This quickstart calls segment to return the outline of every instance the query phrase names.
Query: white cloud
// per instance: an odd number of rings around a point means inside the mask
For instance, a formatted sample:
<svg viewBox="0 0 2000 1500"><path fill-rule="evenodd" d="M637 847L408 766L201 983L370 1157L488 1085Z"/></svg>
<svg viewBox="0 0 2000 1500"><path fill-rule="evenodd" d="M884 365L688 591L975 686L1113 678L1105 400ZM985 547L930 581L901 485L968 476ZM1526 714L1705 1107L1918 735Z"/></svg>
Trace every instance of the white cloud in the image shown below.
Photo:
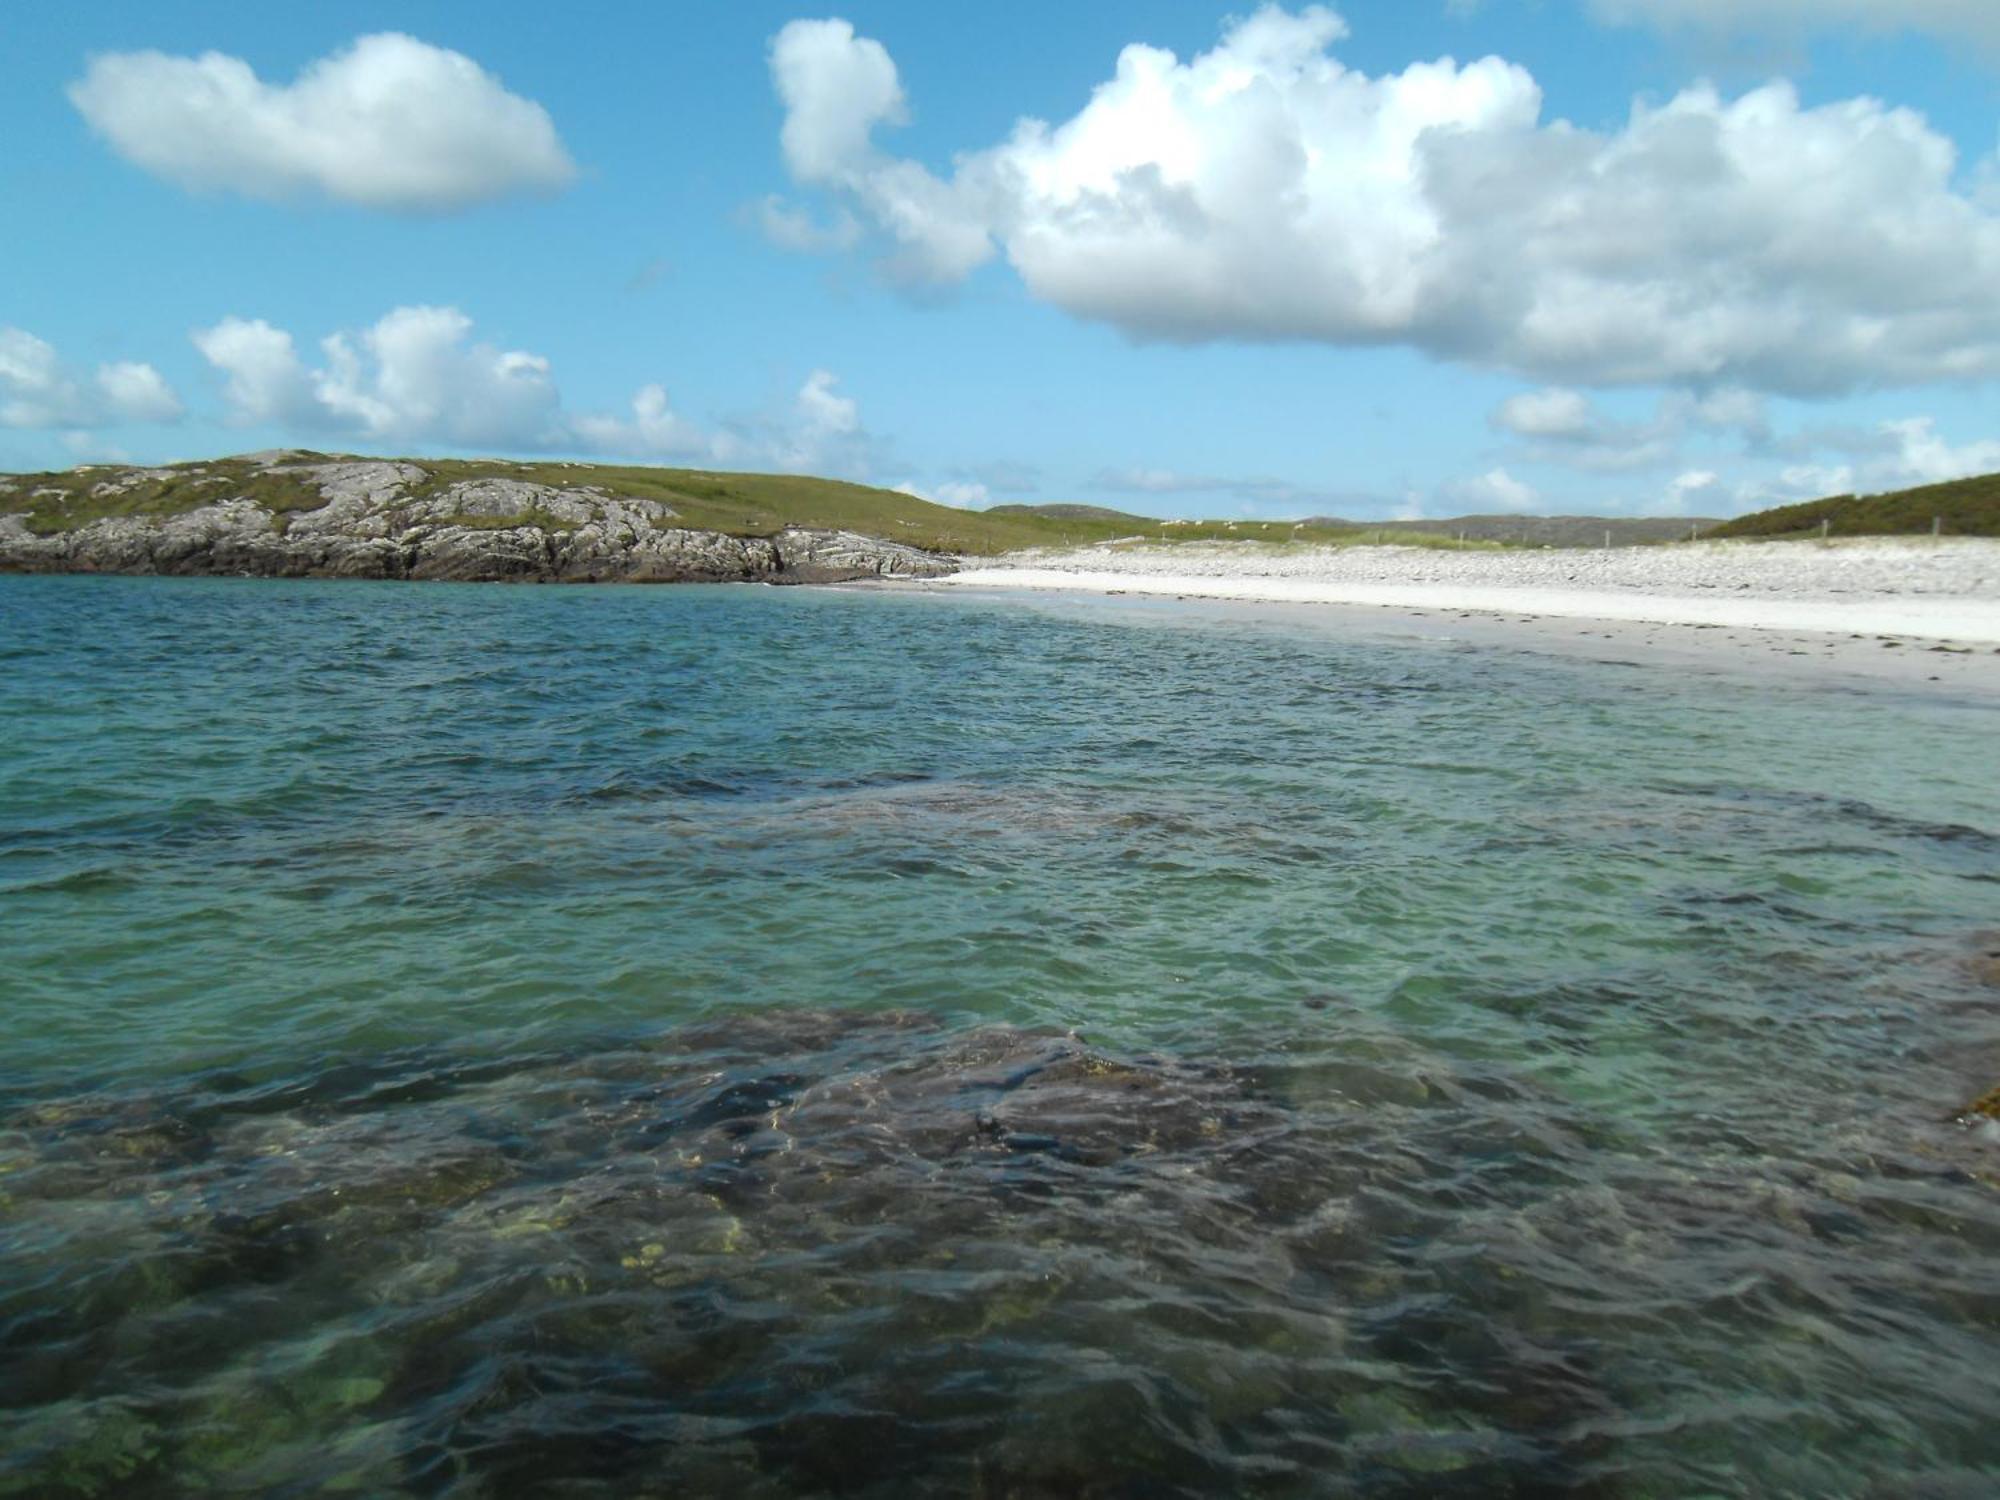
<svg viewBox="0 0 2000 1500"><path fill-rule="evenodd" d="M1496 424L1519 436L1538 438L1579 438L1590 434L1598 422L1589 399L1575 390L1552 388L1512 396L1501 404L1494 416Z"/></svg>
<svg viewBox="0 0 2000 1500"><path fill-rule="evenodd" d="M944 183L914 163L893 160L875 149L871 135L878 124L904 124L908 115L895 64L881 43L857 36L847 20L793 20L773 38L770 55L771 78L786 112L780 140L788 167L797 182L849 193L872 223L901 247L889 267L896 276L913 281L957 281L991 256L993 243L974 199L980 191L976 183Z"/></svg>
<svg viewBox="0 0 2000 1500"><path fill-rule="evenodd" d="M899 492L937 504L963 509L983 509L992 502L992 495L984 484L976 482L946 481L933 486L922 486L914 481L905 481L893 487Z"/></svg>
<svg viewBox="0 0 2000 1500"><path fill-rule="evenodd" d="M850 22L837 19L791 21L772 41L769 63L774 86L787 111L780 142L793 172L803 181L831 181L871 154L870 135L877 123L903 124L907 119L906 105L895 64L879 41L857 37Z"/></svg>
<svg viewBox="0 0 2000 1500"><path fill-rule="evenodd" d="M753 445L776 467L799 472L854 474L866 472L870 440L862 425L857 401L837 392L838 377L825 369L813 370L794 396L791 408L778 421L761 423Z"/></svg>
<svg viewBox="0 0 2000 1500"><path fill-rule="evenodd" d="M162 376L149 364L127 361L99 365L95 375L95 384L102 397L109 420L162 422L174 420L181 415L182 407L178 398Z"/></svg>
<svg viewBox="0 0 2000 1500"><path fill-rule="evenodd" d="M1597 18L1611 23L1649 25L1658 29L1699 31L1713 34L1769 32L1796 34L1856 29L1878 33L1908 30L1930 33L1948 41L1965 41L2000 49L2000 8L1990 0L1590 0L1590 9Z"/></svg>
<svg viewBox="0 0 2000 1500"><path fill-rule="evenodd" d="M549 446L559 433L559 399L545 358L468 341L472 321L455 307L398 307L355 336L337 333L321 341L322 366L309 370L299 359L290 334L259 320L229 318L192 336L198 351L223 374L233 420L245 422L286 422L352 433L375 442L435 442L527 448Z"/></svg>
<svg viewBox="0 0 2000 1500"><path fill-rule="evenodd" d="M2000 440L1980 440L1961 445L1952 445L1936 432L1933 418L1917 417L1884 423L1882 431L1896 443L1897 480L1908 484L1921 485L2000 471Z"/></svg>
<svg viewBox="0 0 2000 1500"><path fill-rule="evenodd" d="M455 308L404 307L393 310L359 336L358 346L339 333L321 343L328 363L316 380L316 397L331 412L354 419L370 437L387 438L433 434L457 443L488 443L535 431L550 422L560 405L546 358L468 342L472 321Z"/></svg>
<svg viewBox="0 0 2000 1500"><path fill-rule="evenodd" d="M851 435L859 430L858 405L854 399L836 394L837 376L821 368L812 372L798 393L797 402L804 430L810 434L826 437Z"/></svg>
<svg viewBox="0 0 2000 1500"><path fill-rule="evenodd" d="M644 386L633 398L630 417L584 414L562 418L558 424L564 436L556 442L600 454L650 460L676 460L862 477L870 469L874 444L861 419L858 401L838 392L838 376L818 368L807 376L785 407L711 426L674 411L663 386Z"/></svg>
<svg viewBox="0 0 2000 1500"><path fill-rule="evenodd" d="M232 420L248 424L310 419L316 415L312 377L299 360L291 335L263 320L230 316L208 329L197 330L190 336L200 355L225 376L224 389Z"/></svg>
<svg viewBox="0 0 2000 1500"><path fill-rule="evenodd" d="M213 51L191 59L150 51L96 55L68 92L74 106L118 154L154 175L195 191L232 191L264 200L318 195L367 207L416 212L452 210L521 190L548 191L567 185L576 171L543 107L511 93L470 58L397 33L378 33L310 64L288 85L265 84L242 59Z"/></svg>
<svg viewBox="0 0 2000 1500"><path fill-rule="evenodd" d="M572 420L571 428L587 450L610 455L650 458L696 457L712 461L727 461L727 446L698 423L673 411L665 387L650 383L634 395L629 419L587 413Z"/></svg>
<svg viewBox="0 0 2000 1500"><path fill-rule="evenodd" d="M841 21L792 23L772 43L787 164L799 183L828 191L890 244L892 275L925 282L958 282L1000 250L1034 296L1142 339L1406 344L1443 357L1566 383L1723 385L1800 394L2000 375L2000 216L1955 189L1956 149L1917 114L1862 97L1807 109L1783 82L1729 100L1700 85L1606 133L1542 119L1542 94L1528 71L1497 58L1421 63L1379 78L1348 69L1328 52L1346 28L1330 10L1265 8L1231 25L1215 48L1185 61L1157 47L1130 45L1081 111L1058 125L1025 118L1002 143L958 158L948 178L880 150L873 132L905 118L903 90L888 52Z"/></svg>
<svg viewBox="0 0 2000 1500"><path fill-rule="evenodd" d="M1773 445L1796 459L1771 472L1740 477L1733 485L1733 506L1715 507L1724 513L1847 494L1867 494L1919 486L2000 471L2000 440L1980 439L1954 444L1938 431L1934 418L1918 416L1882 422L1869 429L1830 429L1793 434Z"/></svg>
<svg viewBox="0 0 2000 1500"><path fill-rule="evenodd" d="M1590 398L1572 389L1552 388L1515 395L1502 402L1491 415L1492 425L1526 442L1522 455L1529 461L1603 472L1661 466L1675 461L1684 440L1694 434L1733 434L1752 447L1770 440L1764 398L1735 388L1706 393L1670 392L1660 397L1651 416L1633 421L1618 421L1604 414Z"/></svg>
<svg viewBox="0 0 2000 1500"><path fill-rule="evenodd" d="M1496 467L1485 474L1469 479L1455 481L1440 487L1439 498L1452 505L1460 506L1472 511L1492 511L1527 513L1534 511L1540 503L1540 496L1535 489L1511 476L1504 468Z"/></svg>
<svg viewBox="0 0 2000 1500"><path fill-rule="evenodd" d="M864 231L853 215L842 208L830 223L820 224L806 211L786 203L776 195L769 195L756 206L756 221L766 237L781 248L799 253L831 253L852 249L861 239Z"/></svg>
<svg viewBox="0 0 2000 1500"><path fill-rule="evenodd" d="M812 371L783 411L712 428L675 410L664 386L653 382L637 390L623 415L565 409L548 359L475 339L473 321L456 307L397 307L362 331L334 333L320 341L318 365L303 361L291 333L261 320L230 317L191 335L196 348L221 375L229 420L355 437L377 446L430 445L522 452L579 452L645 460L677 460L851 474L867 469L871 442L855 399L839 392L837 376L823 368Z"/></svg>
<svg viewBox="0 0 2000 1500"><path fill-rule="evenodd" d="M124 361L102 364L88 377L66 366L52 345L20 328L0 325L0 428L87 428L105 424L173 421L183 413L180 401L163 377L149 364Z"/></svg>

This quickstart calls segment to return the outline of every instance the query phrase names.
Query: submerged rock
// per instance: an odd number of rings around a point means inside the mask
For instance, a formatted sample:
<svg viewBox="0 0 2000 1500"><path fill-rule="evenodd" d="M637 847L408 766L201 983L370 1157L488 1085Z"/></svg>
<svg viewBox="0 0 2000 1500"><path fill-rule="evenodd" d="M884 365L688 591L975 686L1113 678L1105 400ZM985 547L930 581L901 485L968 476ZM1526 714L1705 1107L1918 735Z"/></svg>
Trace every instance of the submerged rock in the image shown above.
<svg viewBox="0 0 2000 1500"><path fill-rule="evenodd" d="M1880 1267L1897 1244L1937 1256L1898 1295L1958 1297L1969 1316L1990 1317L1991 1286L1966 1246L2000 1227L1928 1164L1877 1160L1865 1181L1722 1144L1622 1135L1501 1059L1452 1055L1361 1006L1321 993L1322 1007L1242 1053L1120 1054L1063 1028L973 1024L927 1011L744 1011L667 1029L479 1057L420 1047L355 1056L279 1079L216 1074L159 1089L0 1105L0 1493L162 1495L244 1492L963 1495L1683 1493L1698 1487L1679 1457L1687 1416L1760 1391L1820 1386L1869 1334L1812 1290ZM1706 1372L1679 1391L1659 1384L1692 1357ZM1876 1148L1833 1144L1841 1173ZM1908 1201L1885 1189L1897 1170L1919 1186Z"/></svg>
<svg viewBox="0 0 2000 1500"><path fill-rule="evenodd" d="M1971 950L1962 961L1965 972L1976 984L2000 989L2000 932L1984 931L1973 935Z"/></svg>

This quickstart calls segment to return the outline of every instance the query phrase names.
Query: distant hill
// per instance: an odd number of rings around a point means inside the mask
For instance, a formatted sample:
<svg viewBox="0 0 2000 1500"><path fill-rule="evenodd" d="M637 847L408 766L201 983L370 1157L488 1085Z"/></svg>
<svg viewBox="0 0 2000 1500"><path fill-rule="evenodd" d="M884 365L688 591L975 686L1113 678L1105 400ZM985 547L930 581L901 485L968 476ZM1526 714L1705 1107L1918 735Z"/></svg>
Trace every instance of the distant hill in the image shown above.
<svg viewBox="0 0 2000 1500"><path fill-rule="evenodd" d="M769 538L790 527L840 529L937 552L984 556L1035 547L1074 547L1125 539L1288 543L1596 547L1642 545L1702 537L1754 537L1817 534L1823 519L1835 536L1928 532L1937 516L1946 534L2000 536L2000 474L1871 497L1838 496L1725 521L1710 518L1475 515L1444 519L1364 521L1322 516L1300 521L1160 520L1087 503L1005 504L977 512L936 505L903 493L821 478L547 461L427 459L408 462L407 501L424 506L478 483L528 484L591 506L608 499L666 507L679 526L741 538ZM39 538L67 534L121 517L156 523L237 498L267 510L276 532L328 503L314 472L325 465L363 462L349 457L289 450L157 467L100 465L43 474L0 476L0 533L16 526ZM479 526L538 523L526 509L521 515L476 517Z"/></svg>
<svg viewBox="0 0 2000 1500"><path fill-rule="evenodd" d="M1311 526L1356 528L1366 532L1379 524L1396 532L1527 546L1574 547L1602 547L1608 531L1613 547L1640 545L1687 539L1694 533L1708 537L1722 524L1718 519L1705 517L1659 517L1611 518L1588 516L1527 516L1510 514L1465 516L1446 519L1397 520L1383 523L1352 522L1334 518L1315 518L1303 524Z"/></svg>
<svg viewBox="0 0 2000 1500"><path fill-rule="evenodd" d="M987 516L1014 516L1066 522L1085 521L1122 527L1128 535L1158 536L1182 540L1252 540L1368 543L1375 540L1409 544L1422 537L1527 546L1602 547L1608 530L1614 547L1688 539L1692 530L1706 536L1721 522L1713 517L1608 518L1585 516L1542 517L1510 515L1466 516L1448 519L1365 521L1323 516L1297 521L1163 521L1103 507L1081 504L995 505L980 513Z"/></svg>
<svg viewBox="0 0 2000 1500"><path fill-rule="evenodd" d="M1870 496L1837 496L1757 512L1720 524L1711 534L1722 537L1781 537L1819 535L1824 521L1826 534L1836 536L1928 534L1936 525L1944 534L1962 536L2000 536L2000 473Z"/></svg>
<svg viewBox="0 0 2000 1500"><path fill-rule="evenodd" d="M1155 519L1095 505L1067 503L1034 505L1006 504L986 507L981 513L987 516L1026 516L1068 521L1077 520L1099 521L1138 528L1152 528L1161 524Z"/></svg>

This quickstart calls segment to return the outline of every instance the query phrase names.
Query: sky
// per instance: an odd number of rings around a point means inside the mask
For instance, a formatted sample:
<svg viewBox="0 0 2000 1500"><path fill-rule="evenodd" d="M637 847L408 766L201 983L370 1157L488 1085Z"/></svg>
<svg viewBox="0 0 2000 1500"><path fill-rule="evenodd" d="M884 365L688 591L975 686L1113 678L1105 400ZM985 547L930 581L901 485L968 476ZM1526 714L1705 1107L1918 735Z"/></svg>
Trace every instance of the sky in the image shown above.
<svg viewBox="0 0 2000 1500"><path fill-rule="evenodd" d="M0 471L191 459L282 446L397 455L516 455L838 475L964 506L1080 501L1161 516L1447 516L1476 512L1729 515L1822 494L1889 489L2000 469L2000 5L1991 0L1354 0L1337 8L1127 1L684 5L99 3L1 13Z"/></svg>

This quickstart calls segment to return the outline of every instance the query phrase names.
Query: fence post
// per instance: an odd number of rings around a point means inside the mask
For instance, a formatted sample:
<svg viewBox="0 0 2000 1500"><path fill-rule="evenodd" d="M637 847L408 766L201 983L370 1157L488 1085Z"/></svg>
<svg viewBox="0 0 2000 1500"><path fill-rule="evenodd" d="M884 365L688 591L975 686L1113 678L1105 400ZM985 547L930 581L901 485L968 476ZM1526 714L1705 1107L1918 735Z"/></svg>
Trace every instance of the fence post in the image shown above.
<svg viewBox="0 0 2000 1500"><path fill-rule="evenodd" d="M1822 517L1821 525L1822 529L1822 541L1827 540L1830 534L1830 517Z"/></svg>
<svg viewBox="0 0 2000 1500"><path fill-rule="evenodd" d="M1941 536L1942 519L1941 515L1934 516L1932 534L1934 538Z"/></svg>

